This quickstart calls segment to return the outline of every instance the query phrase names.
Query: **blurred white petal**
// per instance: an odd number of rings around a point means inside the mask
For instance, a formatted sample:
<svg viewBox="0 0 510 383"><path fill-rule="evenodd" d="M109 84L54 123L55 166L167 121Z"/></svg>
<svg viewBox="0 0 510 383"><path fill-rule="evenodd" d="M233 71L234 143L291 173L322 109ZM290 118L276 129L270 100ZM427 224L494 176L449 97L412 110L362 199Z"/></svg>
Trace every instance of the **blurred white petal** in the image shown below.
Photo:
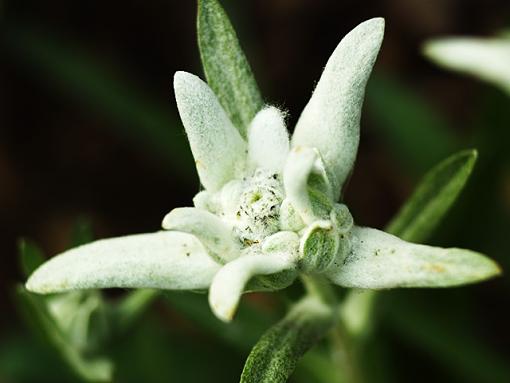
<svg viewBox="0 0 510 383"><path fill-rule="evenodd" d="M460 38L451 37L437 39L427 42L424 48L424 54L440 65L446 68L462 72L493 83L495 85L501 87L508 92L510 92L510 38L492 38L488 39L478 38Z"/></svg>

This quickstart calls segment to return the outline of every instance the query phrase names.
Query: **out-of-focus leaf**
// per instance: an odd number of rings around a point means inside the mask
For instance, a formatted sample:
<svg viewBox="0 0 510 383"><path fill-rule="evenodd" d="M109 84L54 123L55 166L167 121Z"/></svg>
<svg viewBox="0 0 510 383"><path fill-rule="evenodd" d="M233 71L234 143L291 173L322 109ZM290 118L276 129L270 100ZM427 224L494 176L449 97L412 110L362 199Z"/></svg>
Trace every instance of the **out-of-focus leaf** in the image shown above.
<svg viewBox="0 0 510 383"><path fill-rule="evenodd" d="M456 37L440 38L429 41L424 45L423 52L430 59L442 67L452 70L471 75L482 80L489 82L501 88L508 93L510 93L510 36L505 34L500 37L488 38L474 38Z"/></svg>
<svg viewBox="0 0 510 383"><path fill-rule="evenodd" d="M45 258L40 248L33 242L25 238L21 238L18 242L18 248L20 265L24 276L28 278L33 271L45 261Z"/></svg>
<svg viewBox="0 0 510 383"><path fill-rule="evenodd" d="M40 335L45 340L48 345L54 349L80 379L87 382L106 382L111 380L113 367L110 361L105 358L98 357L94 358L86 358L70 343L68 338L65 334L56 324L56 322L49 312L43 299L28 292L22 286L18 286L16 290L17 303L21 312L34 331Z"/></svg>
<svg viewBox="0 0 510 383"><path fill-rule="evenodd" d="M103 342L107 335L106 319L102 300L98 291L76 292L54 296L38 296L30 293L20 286L15 289L15 299L24 318L34 331L40 335L48 346L56 350L58 354L70 367L72 371L84 381L108 381L111 376L113 367L110 361L104 358L84 358L85 353L93 352ZM24 271L28 276L44 259L42 251L32 242L21 239L19 252Z"/></svg>
<svg viewBox="0 0 510 383"><path fill-rule="evenodd" d="M240 381L244 383L254 382L258 383L269 382L274 383L285 382L295 369L297 361L331 329L335 317L333 309L314 296L308 296L296 304L282 320L268 330L261 338L252 350L245 364Z"/></svg>
<svg viewBox="0 0 510 383"><path fill-rule="evenodd" d="M175 164L174 169L187 178L194 177L193 163L186 140L177 118L168 113L172 105L160 106L159 102L144 96L142 92L133 88L120 76L107 69L105 64L86 52L83 48L40 30L18 25L5 27L4 39L9 53L18 60L43 72L44 76L39 77L47 80L52 89L56 86L66 95L70 94L99 112L110 117L115 124L111 124L120 136L145 147Z"/></svg>
<svg viewBox="0 0 510 383"><path fill-rule="evenodd" d="M448 123L441 114L416 93L409 89L405 85L386 75L375 74L367 84L366 99L367 108L376 128L381 130L380 136L384 135L389 146L401 159L405 158L405 165L417 174L424 172L436 163L458 149L458 139L452 134Z"/></svg>
<svg viewBox="0 0 510 383"><path fill-rule="evenodd" d="M239 130L242 136L246 137L249 124L256 114L263 106L262 98L248 62L239 44L235 31L222 7L217 0L198 0L198 7L197 25L198 33L198 41L202 63L208 84L219 98L221 104L234 124Z"/></svg>
<svg viewBox="0 0 510 383"><path fill-rule="evenodd" d="M71 371L64 368L54 368L61 362L58 355L52 352L48 352L47 346L39 341L34 341L33 334L29 331L20 331L12 327L8 334L4 331L0 345L0 381L4 383L8 382L23 383L43 382L61 383L76 382L77 378Z"/></svg>
<svg viewBox="0 0 510 383"><path fill-rule="evenodd" d="M138 289L131 292L125 297L122 300L114 309L113 315L115 319L115 331L122 333L128 330L141 316L147 309L153 301L157 298L160 293L158 290L144 289Z"/></svg>
<svg viewBox="0 0 510 383"><path fill-rule="evenodd" d="M452 205L464 187L471 173L477 158L477 150L465 150L452 155L443 161L426 174L413 193L387 227L387 231L396 235L403 239L415 242L422 242L429 236Z"/></svg>
<svg viewBox="0 0 510 383"><path fill-rule="evenodd" d="M58 327L65 335L69 343L79 352L93 352L103 345L108 336L109 331L106 313L106 308L99 291L91 290L93 291L79 291L39 298L46 302L46 307L52 318Z"/></svg>
<svg viewBox="0 0 510 383"><path fill-rule="evenodd" d="M262 334L271 324L273 320L272 316L255 309L248 303L244 302L240 305L234 321L228 324L220 321L215 317L209 307L206 294L200 294L185 292L165 292L164 295L166 301L178 312L196 324L208 333L220 339L226 343L240 351L244 351L249 350Z"/></svg>

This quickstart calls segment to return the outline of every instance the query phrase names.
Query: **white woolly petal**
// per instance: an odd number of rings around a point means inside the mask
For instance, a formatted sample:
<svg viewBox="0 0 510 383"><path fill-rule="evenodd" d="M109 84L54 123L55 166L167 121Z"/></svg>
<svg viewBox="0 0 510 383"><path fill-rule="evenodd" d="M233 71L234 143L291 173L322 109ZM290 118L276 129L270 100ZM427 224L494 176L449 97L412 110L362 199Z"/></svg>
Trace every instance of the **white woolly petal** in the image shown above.
<svg viewBox="0 0 510 383"><path fill-rule="evenodd" d="M239 256L239 246L233 237L232 230L218 217L208 211L195 208L176 208L166 215L163 220L162 227L168 230L174 230L191 234L197 237L206 248L212 252L212 256L222 263L227 262Z"/></svg>
<svg viewBox="0 0 510 383"><path fill-rule="evenodd" d="M375 229L359 227L353 227L351 242L351 250L343 262L337 264L326 273L329 279L339 285L352 288L383 289L397 287L444 287L470 283L486 279L492 276L499 274L500 270L497 264L488 258L478 253L468 250L453 248L443 248L413 244L402 240L394 236Z"/></svg>
<svg viewBox="0 0 510 383"><path fill-rule="evenodd" d="M221 266L212 260L198 240L189 234L174 232L155 232L101 240L72 249L52 258L37 269L28 280L26 286L28 290L38 293L52 293L83 289L118 287L127 288L190 289L206 289Z"/></svg>
<svg viewBox="0 0 510 383"><path fill-rule="evenodd" d="M318 156L314 149L298 146L292 149L289 154L286 163L283 174L283 181L287 200L305 223L309 224L315 221L316 217L314 216L311 202L308 193L308 178L313 169Z"/></svg>
<svg viewBox="0 0 510 383"><path fill-rule="evenodd" d="M218 318L224 321L228 321L232 320L245 286L252 277L258 275L267 275L277 273L294 267L294 263L293 258L283 254L262 254L247 254L227 264L218 272L214 278L209 291L209 302L213 311Z"/></svg>
<svg viewBox="0 0 510 383"><path fill-rule="evenodd" d="M220 104L216 96L206 83L194 75L184 72L175 72L174 81L175 95L180 116L188 137L200 179L205 188L210 191L217 191L228 181L234 178L241 173L244 167L246 156L246 144Z"/></svg>
<svg viewBox="0 0 510 383"><path fill-rule="evenodd" d="M274 107L267 107L256 114L249 128L248 135L248 158L253 167L261 167L276 173L280 173L283 169L289 149L289 138L282 112Z"/></svg>
<svg viewBox="0 0 510 383"><path fill-rule="evenodd" d="M359 125L365 87L373 66L382 41L384 30L384 20L380 18L375 18L362 23L343 38L328 61L311 99L303 111L297 124L292 140L292 146L301 145L317 148L327 167L336 198L340 195L341 188L352 168L355 160L359 139Z"/></svg>

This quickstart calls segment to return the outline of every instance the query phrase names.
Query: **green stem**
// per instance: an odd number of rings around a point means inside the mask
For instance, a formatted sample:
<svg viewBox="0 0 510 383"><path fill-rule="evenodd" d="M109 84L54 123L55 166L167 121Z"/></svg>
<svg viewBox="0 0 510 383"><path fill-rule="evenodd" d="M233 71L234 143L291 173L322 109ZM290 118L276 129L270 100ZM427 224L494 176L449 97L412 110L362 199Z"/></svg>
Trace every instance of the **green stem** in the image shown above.
<svg viewBox="0 0 510 383"><path fill-rule="evenodd" d="M347 383L361 383L362 379L353 342L354 341L346 330L342 321L339 319L336 325L331 332L328 337L331 343L331 358L335 367L339 367L342 372L340 381Z"/></svg>
<svg viewBox="0 0 510 383"><path fill-rule="evenodd" d="M328 335L328 339L331 346L331 367L341 371L341 373L335 376L337 381L343 383L361 383L362 380L357 361L354 345L354 340L350 335L346 328L341 317L339 317L335 325ZM319 297L323 302L331 306L333 310L338 310L338 300L335 291L329 282L322 277L306 275L301 277L303 283L308 294Z"/></svg>
<svg viewBox="0 0 510 383"><path fill-rule="evenodd" d="M320 276L302 275L301 279L306 291L307 291L308 295L315 296L325 303L333 307L334 307L339 303L334 290L329 282Z"/></svg>

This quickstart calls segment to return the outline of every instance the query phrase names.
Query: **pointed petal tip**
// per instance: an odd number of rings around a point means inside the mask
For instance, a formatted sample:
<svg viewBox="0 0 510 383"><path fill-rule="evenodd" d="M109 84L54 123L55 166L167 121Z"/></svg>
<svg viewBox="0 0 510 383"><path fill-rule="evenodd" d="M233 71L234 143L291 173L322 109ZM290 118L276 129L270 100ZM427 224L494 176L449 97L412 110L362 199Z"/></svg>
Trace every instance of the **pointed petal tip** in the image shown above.
<svg viewBox="0 0 510 383"><path fill-rule="evenodd" d="M501 266L497 262L490 258L481 254L478 255L483 258L485 262L485 268L484 272L481 276L480 280L485 280L498 277L503 276L504 272Z"/></svg>
<svg viewBox="0 0 510 383"><path fill-rule="evenodd" d="M52 279L45 270L44 264L34 271L25 284L26 290L32 293L39 294L46 294L57 293L63 290L67 290L67 284L65 280L57 284L57 283L52 282Z"/></svg>
<svg viewBox="0 0 510 383"><path fill-rule="evenodd" d="M24 285L25 289L29 291L30 292L37 293L39 292L36 283L34 283L33 274L32 274Z"/></svg>
<svg viewBox="0 0 510 383"><path fill-rule="evenodd" d="M458 259L459 263L453 271L451 279L442 285L438 285L437 287L450 287L477 283L501 276L503 272L502 268L497 262L483 254L475 251L458 248L447 248L441 250L448 254L451 260ZM443 268L441 265L437 271L443 274ZM435 269L435 263L431 263L431 268ZM442 265L447 266L448 264Z"/></svg>
<svg viewBox="0 0 510 383"><path fill-rule="evenodd" d="M361 23L360 25L364 25L367 26L369 25L376 29L384 30L385 26L385 19L382 17L376 17L369 19Z"/></svg>
<svg viewBox="0 0 510 383"><path fill-rule="evenodd" d="M228 302L224 301L216 300L209 294L209 304L215 316L222 321L228 323L232 321L237 310L238 305L239 301L233 302Z"/></svg>
<svg viewBox="0 0 510 383"><path fill-rule="evenodd" d="M204 82L199 77L195 75L185 71L177 71L174 73L173 82L174 88L177 92L179 90L191 82Z"/></svg>
<svg viewBox="0 0 510 383"><path fill-rule="evenodd" d="M355 28L354 28L352 32L358 30L362 30L366 33L369 34L380 35L381 39L381 41L384 34L385 28L385 19L382 17L376 17L367 20L361 23Z"/></svg>
<svg viewBox="0 0 510 383"><path fill-rule="evenodd" d="M232 123L217 96L207 83L195 75L181 71L177 71L174 76L174 92L180 117L188 138L200 179L204 187L210 191L217 191L227 182L235 178L243 171L246 155L246 144L239 132Z"/></svg>
<svg viewBox="0 0 510 383"><path fill-rule="evenodd" d="M285 113L276 107L269 105L265 105L255 116L251 122L248 131L248 157L249 161L252 166L265 168L271 171L278 172L282 172L289 149L289 135L285 123Z"/></svg>

